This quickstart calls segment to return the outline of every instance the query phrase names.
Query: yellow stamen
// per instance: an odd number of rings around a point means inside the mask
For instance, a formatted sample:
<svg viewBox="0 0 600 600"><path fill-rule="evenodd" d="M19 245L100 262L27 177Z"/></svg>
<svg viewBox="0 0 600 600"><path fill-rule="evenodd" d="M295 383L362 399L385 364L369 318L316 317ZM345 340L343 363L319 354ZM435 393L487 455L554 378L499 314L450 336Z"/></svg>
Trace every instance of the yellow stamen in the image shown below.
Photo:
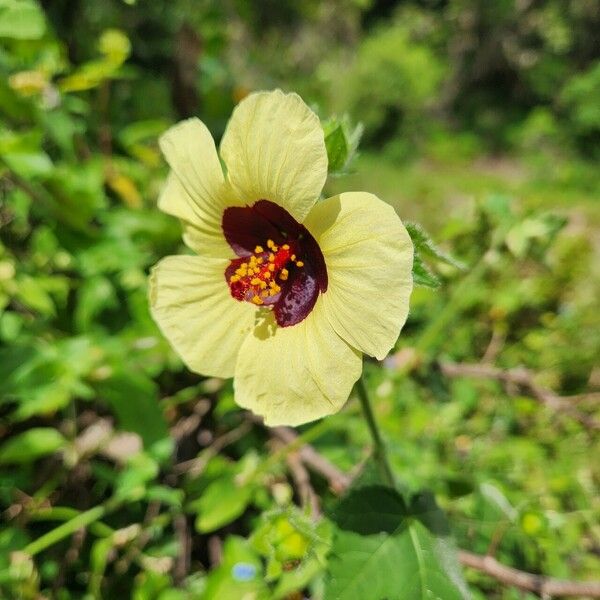
<svg viewBox="0 0 600 600"><path fill-rule="evenodd" d="M230 282L233 283L240 281L241 277L238 275L232 275L230 278Z"/></svg>
<svg viewBox="0 0 600 600"><path fill-rule="evenodd" d="M259 285L261 284L261 280L258 278L256 277L252 279L250 283L254 286Z"/></svg>
<svg viewBox="0 0 600 600"><path fill-rule="evenodd" d="M296 260L296 255L294 254L291 255L291 260L294 261Z"/></svg>
<svg viewBox="0 0 600 600"><path fill-rule="evenodd" d="M264 252L264 250L262 246L258 245L255 248L254 252L258 254Z"/></svg>
<svg viewBox="0 0 600 600"><path fill-rule="evenodd" d="M270 263L268 266L269 269L272 273L275 269L275 265L274 263Z"/></svg>
<svg viewBox="0 0 600 600"><path fill-rule="evenodd" d="M271 277L271 273L270 271L266 271L264 274L264 278L267 279L269 279Z"/></svg>
<svg viewBox="0 0 600 600"><path fill-rule="evenodd" d="M269 239L267 242L267 247L271 249L273 249L273 248L275 245L273 241L274 240Z"/></svg>
<svg viewBox="0 0 600 600"><path fill-rule="evenodd" d="M302 267L304 266L304 262L302 261L297 261L296 264L298 267Z"/></svg>
<svg viewBox="0 0 600 600"><path fill-rule="evenodd" d="M273 253L269 254L268 258L269 262L273 262L275 261L275 257Z"/></svg>
<svg viewBox="0 0 600 600"><path fill-rule="evenodd" d="M253 296L252 298L252 302L258 305L262 305L264 303L261 297L259 296Z"/></svg>
<svg viewBox="0 0 600 600"><path fill-rule="evenodd" d="M287 244L283 244L282 248L285 250L289 250L290 248L291 247Z"/></svg>

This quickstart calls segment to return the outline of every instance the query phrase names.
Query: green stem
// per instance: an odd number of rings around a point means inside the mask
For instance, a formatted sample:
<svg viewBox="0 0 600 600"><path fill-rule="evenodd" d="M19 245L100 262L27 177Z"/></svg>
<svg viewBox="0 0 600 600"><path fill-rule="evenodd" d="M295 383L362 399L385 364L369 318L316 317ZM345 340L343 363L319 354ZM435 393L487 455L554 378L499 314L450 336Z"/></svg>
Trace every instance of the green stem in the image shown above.
<svg viewBox="0 0 600 600"><path fill-rule="evenodd" d="M98 521L109 512L117 507L117 503L113 501L93 508L79 514L43 535L26 546L23 551L31 556L35 555L72 534L80 529Z"/></svg>
<svg viewBox="0 0 600 600"><path fill-rule="evenodd" d="M41 508L36 510L28 515L28 519L32 521L60 521L67 522L81 515L81 512L70 507L56 506L57 507ZM111 535L115 532L112 528L100 521L90 523L89 528L91 532L100 537L106 537Z"/></svg>
<svg viewBox="0 0 600 600"><path fill-rule="evenodd" d="M371 405L368 392L364 380L364 373L357 382L356 388L361 405L369 430L373 443L373 456L380 472L381 476L386 483L392 487L395 487L395 482L392 471L390 467L387 455L387 451L374 416Z"/></svg>

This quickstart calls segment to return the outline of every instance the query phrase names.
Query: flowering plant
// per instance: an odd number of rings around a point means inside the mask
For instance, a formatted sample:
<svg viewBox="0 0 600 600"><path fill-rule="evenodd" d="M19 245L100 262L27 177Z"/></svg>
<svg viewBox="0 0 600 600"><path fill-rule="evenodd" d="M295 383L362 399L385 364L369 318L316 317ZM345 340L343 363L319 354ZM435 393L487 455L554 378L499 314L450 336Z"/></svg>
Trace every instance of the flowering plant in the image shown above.
<svg viewBox="0 0 600 600"><path fill-rule="evenodd" d="M412 284L413 243L393 208L367 192L349 192L318 201L327 176L328 161L321 121L297 95L277 91L250 94L234 111L221 142L220 154L227 171L223 172L213 139L205 125L198 119L187 120L169 129L159 143L172 170L159 201L159 208L183 221L183 239L197 256L169 256L153 268L150 284L151 313L168 340L190 369L208 376L233 377L236 403L264 417L268 425L300 425L340 410L362 370L362 352L382 360L393 346L406 319Z"/></svg>

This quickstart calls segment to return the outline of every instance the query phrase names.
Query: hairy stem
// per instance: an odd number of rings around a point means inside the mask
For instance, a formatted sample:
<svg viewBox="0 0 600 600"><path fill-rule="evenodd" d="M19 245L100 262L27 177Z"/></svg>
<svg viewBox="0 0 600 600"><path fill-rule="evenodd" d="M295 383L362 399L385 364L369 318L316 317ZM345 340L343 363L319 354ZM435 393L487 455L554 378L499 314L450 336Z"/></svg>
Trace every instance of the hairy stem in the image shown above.
<svg viewBox="0 0 600 600"><path fill-rule="evenodd" d="M387 451L374 416L371 405L363 374L357 382L356 388L361 405L369 430L373 443L373 455L383 481L392 487L395 487L395 481L389 463L387 455Z"/></svg>

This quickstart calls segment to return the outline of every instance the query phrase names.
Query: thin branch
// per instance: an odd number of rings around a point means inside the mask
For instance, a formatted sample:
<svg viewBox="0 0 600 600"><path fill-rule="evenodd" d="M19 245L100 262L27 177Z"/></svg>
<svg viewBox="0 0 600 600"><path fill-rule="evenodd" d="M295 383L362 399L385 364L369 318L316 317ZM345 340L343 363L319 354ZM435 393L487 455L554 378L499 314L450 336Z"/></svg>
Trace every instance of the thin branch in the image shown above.
<svg viewBox="0 0 600 600"><path fill-rule="evenodd" d="M459 550L459 560L463 565L482 572L507 585L536 593L542 597L580 596L595 598L600 598L600 581L578 582L551 578L525 572L503 565L491 556L482 556L463 550Z"/></svg>
<svg viewBox="0 0 600 600"><path fill-rule="evenodd" d="M223 545L222 541L220 537L216 535L213 535L209 537L207 544L207 548L209 557L209 561L212 568L216 568L222 563L223 557Z"/></svg>
<svg viewBox="0 0 600 600"><path fill-rule="evenodd" d="M160 514L161 503L157 501L153 501L148 504L144 518L141 527L141 531L134 541L129 547L122 558L118 562L118 570L121 574L127 572L132 562L141 555L146 545L152 538L152 533L150 530L150 526Z"/></svg>
<svg viewBox="0 0 600 600"><path fill-rule="evenodd" d="M305 468L301 458L298 453L290 453L286 459L289 467L290 473L293 479L299 494L302 506L310 506L312 518L316 521L321 515L319 499L311 484L309 474Z"/></svg>
<svg viewBox="0 0 600 600"><path fill-rule="evenodd" d="M492 333L490 341L481 359L482 363L489 364L493 363L500 352L505 342L506 336L498 327L494 327Z"/></svg>
<svg viewBox="0 0 600 600"><path fill-rule="evenodd" d="M551 390L538 385L535 381L534 376L530 371L524 368L516 368L504 370L490 365L479 363L463 363L441 362L440 367L442 373L448 377L468 377L501 381L506 386L517 386L528 391L541 403L553 410L569 414L589 429L600 429L600 422L590 416L583 413L576 408L568 397L560 396Z"/></svg>
<svg viewBox="0 0 600 600"><path fill-rule="evenodd" d="M311 445L305 444L298 449L298 454L305 465L315 472L321 475L327 480L332 491L337 494L340 494L349 487L351 481L350 477L341 471L325 458L318 453ZM298 436L291 428L285 427L275 427L270 430L271 433L285 443L290 444L294 443Z"/></svg>
<svg viewBox="0 0 600 600"><path fill-rule="evenodd" d="M173 521L173 525L178 543L179 549L173 565L173 577L176 584L181 584L189 573L191 561L192 540L186 516L183 514L178 514Z"/></svg>
<svg viewBox="0 0 600 600"><path fill-rule="evenodd" d="M244 421L241 425L217 438L212 443L212 444L203 450L198 457L174 465L173 471L178 474L190 472L195 476L199 475L207 465L210 459L217 455L222 449L240 439L251 429L252 425L249 421Z"/></svg>

